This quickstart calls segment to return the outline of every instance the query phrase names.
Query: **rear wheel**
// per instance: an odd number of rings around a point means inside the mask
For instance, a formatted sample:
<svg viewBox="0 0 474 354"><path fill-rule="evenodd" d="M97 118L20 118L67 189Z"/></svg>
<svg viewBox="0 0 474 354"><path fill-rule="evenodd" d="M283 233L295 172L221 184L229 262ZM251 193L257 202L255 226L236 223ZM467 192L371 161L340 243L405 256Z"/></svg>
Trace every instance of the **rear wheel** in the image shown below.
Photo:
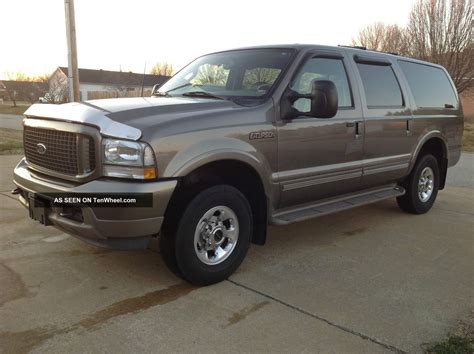
<svg viewBox="0 0 474 354"><path fill-rule="evenodd" d="M436 200L439 184L439 168L437 159L432 155L428 154L421 157L408 178L403 184L406 190L406 194L396 199L399 206L403 211L414 214L423 214L430 210Z"/></svg>
<svg viewBox="0 0 474 354"><path fill-rule="evenodd" d="M226 185L218 185L202 191L186 206L181 217L175 226L173 234L164 234L161 246L163 257L172 270L191 283L198 285L208 285L224 280L236 270L243 260L250 244L252 229L252 215L250 206L244 195L234 187Z"/></svg>

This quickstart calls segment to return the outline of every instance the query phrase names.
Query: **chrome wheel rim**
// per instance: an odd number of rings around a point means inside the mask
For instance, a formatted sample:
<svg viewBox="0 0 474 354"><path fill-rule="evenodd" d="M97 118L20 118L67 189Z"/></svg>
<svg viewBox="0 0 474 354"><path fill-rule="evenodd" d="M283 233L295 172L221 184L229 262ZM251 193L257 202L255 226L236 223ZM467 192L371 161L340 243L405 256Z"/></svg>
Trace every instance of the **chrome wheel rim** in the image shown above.
<svg viewBox="0 0 474 354"><path fill-rule="evenodd" d="M429 167L425 167L422 171L419 179L418 186L418 196L421 202L425 202L429 200L433 192L434 184L434 175L433 170Z"/></svg>
<svg viewBox="0 0 474 354"><path fill-rule="evenodd" d="M238 219L234 211L228 207L224 206L217 206L208 210L200 219L196 227L194 238L194 249L199 260L208 265L216 265L226 260L234 250L238 240L239 232L239 226Z"/></svg>

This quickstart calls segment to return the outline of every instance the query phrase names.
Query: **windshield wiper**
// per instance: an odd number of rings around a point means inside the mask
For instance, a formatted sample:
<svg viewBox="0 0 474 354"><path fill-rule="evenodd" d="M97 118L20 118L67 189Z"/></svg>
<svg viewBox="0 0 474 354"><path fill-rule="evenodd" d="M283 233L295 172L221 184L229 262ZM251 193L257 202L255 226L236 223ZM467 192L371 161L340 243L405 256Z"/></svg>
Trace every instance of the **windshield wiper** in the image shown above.
<svg viewBox="0 0 474 354"><path fill-rule="evenodd" d="M185 87L191 86L195 87L193 86L200 86L202 85L195 84L188 82L188 83L178 86L167 91L166 90L167 95L168 93Z"/></svg>
<svg viewBox="0 0 474 354"><path fill-rule="evenodd" d="M220 97L205 91L190 91L192 92L187 92L182 94L182 96L190 97L194 97L211 98L215 99L226 100L222 97Z"/></svg>

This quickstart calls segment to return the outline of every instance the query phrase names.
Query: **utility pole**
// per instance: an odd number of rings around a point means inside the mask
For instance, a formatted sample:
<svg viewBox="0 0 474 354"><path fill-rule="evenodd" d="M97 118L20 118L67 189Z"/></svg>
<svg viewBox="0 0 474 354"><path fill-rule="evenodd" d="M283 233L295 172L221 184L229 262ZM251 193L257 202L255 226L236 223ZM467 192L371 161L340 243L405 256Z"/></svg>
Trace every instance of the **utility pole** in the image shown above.
<svg viewBox="0 0 474 354"><path fill-rule="evenodd" d="M144 83L146 72L146 61L144 65L144 70L142 78L141 90L141 94L140 97L143 97L144 89Z"/></svg>
<svg viewBox="0 0 474 354"><path fill-rule="evenodd" d="M79 77L77 56L76 33L75 19L74 6L74 0L64 0L65 9L66 29L67 34L68 56L68 81L69 101L72 102L76 101L80 101L79 82Z"/></svg>

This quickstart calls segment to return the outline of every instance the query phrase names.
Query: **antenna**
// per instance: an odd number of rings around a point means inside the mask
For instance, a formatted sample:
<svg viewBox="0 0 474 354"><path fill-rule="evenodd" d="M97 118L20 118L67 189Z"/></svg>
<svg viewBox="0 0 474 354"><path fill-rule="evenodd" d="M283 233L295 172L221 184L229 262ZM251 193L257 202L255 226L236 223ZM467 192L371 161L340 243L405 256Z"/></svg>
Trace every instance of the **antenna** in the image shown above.
<svg viewBox="0 0 474 354"><path fill-rule="evenodd" d="M338 47L352 48L357 49L363 50L367 50L368 49L364 46L358 46L342 45L338 45Z"/></svg>

